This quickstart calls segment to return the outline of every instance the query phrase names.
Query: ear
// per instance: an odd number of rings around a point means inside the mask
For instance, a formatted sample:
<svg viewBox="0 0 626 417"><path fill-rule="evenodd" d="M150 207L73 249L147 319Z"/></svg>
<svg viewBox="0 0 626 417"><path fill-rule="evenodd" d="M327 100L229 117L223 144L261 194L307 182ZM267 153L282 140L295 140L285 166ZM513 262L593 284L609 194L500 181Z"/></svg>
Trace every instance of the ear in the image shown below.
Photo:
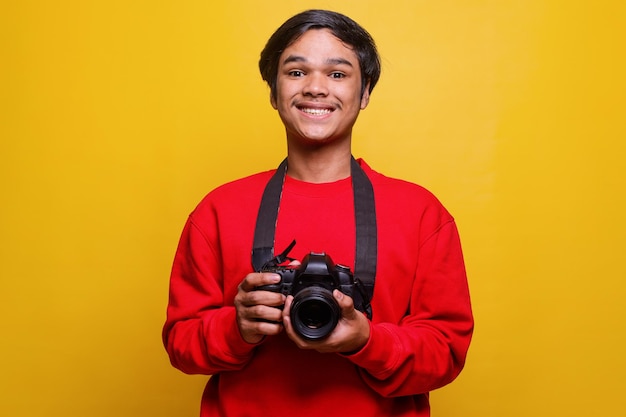
<svg viewBox="0 0 626 417"><path fill-rule="evenodd" d="M276 110L277 110L277 102L273 93L271 91L270 93L270 102L272 107Z"/></svg>
<svg viewBox="0 0 626 417"><path fill-rule="evenodd" d="M360 109L363 110L366 108L369 103L370 94L369 93L369 89L370 83L368 82L364 90L361 98Z"/></svg>

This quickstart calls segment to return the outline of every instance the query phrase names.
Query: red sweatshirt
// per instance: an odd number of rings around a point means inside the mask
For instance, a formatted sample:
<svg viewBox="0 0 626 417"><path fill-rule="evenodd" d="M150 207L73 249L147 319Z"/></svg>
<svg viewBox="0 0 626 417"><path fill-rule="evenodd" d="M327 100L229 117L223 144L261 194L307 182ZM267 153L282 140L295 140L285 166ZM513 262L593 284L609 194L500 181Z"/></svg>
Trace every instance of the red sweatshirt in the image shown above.
<svg viewBox="0 0 626 417"><path fill-rule="evenodd" d="M433 195L420 186L383 176L359 161L373 185L377 212L378 246L377 272L372 307L371 336L365 347L353 355L331 354L299 349L283 334L266 338L258 345L247 344L242 338L237 327L233 302L239 282L253 270L250 259L257 213L264 188L274 171L264 172L223 185L207 195L190 216L184 229L175 258L170 283L170 297L163 334L164 343L173 365L185 373L211 375L202 399L201 416L318 416L333 417L429 416L428 392L451 382L463 368L473 329L473 322L466 276L459 238L453 218ZM326 252L336 263L354 267L355 229L351 178L324 184L307 183L286 177L276 229L276 253L283 250L294 238L298 242L289 255L300 260L309 252Z"/></svg>

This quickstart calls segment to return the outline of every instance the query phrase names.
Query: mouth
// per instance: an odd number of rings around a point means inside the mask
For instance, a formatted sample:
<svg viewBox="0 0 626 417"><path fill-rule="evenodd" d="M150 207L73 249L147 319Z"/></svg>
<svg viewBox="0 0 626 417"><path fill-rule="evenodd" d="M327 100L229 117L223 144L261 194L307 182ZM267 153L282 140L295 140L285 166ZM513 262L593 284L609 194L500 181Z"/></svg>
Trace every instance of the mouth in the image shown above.
<svg viewBox="0 0 626 417"><path fill-rule="evenodd" d="M298 110L306 114L313 116L324 116L332 113L335 110L332 108L317 108L302 106L297 106Z"/></svg>

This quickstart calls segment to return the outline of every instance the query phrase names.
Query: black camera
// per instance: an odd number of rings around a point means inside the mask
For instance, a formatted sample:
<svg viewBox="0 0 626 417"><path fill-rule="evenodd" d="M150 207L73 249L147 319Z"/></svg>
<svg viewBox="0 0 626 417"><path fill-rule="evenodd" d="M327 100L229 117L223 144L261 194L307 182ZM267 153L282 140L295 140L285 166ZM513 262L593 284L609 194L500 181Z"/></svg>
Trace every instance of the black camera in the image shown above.
<svg viewBox="0 0 626 417"><path fill-rule="evenodd" d="M341 316L340 308L332 294L335 288L352 298L356 309L366 313L369 317L370 307L368 298L360 282L354 278L350 268L342 265L335 265L329 255L322 253L311 253L306 255L300 265L275 266L271 264L263 268L261 272L271 272L280 275L281 279L280 283L256 287L256 289L281 293L294 296L290 313L291 322L295 331L304 339L313 341L322 339L328 336L336 326Z"/></svg>

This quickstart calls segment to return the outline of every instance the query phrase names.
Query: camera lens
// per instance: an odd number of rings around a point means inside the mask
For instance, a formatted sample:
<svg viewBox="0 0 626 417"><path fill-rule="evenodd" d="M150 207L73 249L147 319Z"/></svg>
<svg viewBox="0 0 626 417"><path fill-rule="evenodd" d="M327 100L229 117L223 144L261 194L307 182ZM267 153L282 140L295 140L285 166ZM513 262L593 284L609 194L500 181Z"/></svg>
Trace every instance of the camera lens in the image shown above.
<svg viewBox="0 0 626 417"><path fill-rule="evenodd" d="M300 306L298 317L307 328L314 329L319 329L331 321L331 312L328 308L327 304L321 302L317 300L310 300Z"/></svg>
<svg viewBox="0 0 626 417"><path fill-rule="evenodd" d="M309 340L317 340L322 339L329 335L336 326L341 314L340 308L332 295L332 292L325 288L314 286L303 288L295 295L291 308L290 317L295 331L303 338Z"/></svg>

